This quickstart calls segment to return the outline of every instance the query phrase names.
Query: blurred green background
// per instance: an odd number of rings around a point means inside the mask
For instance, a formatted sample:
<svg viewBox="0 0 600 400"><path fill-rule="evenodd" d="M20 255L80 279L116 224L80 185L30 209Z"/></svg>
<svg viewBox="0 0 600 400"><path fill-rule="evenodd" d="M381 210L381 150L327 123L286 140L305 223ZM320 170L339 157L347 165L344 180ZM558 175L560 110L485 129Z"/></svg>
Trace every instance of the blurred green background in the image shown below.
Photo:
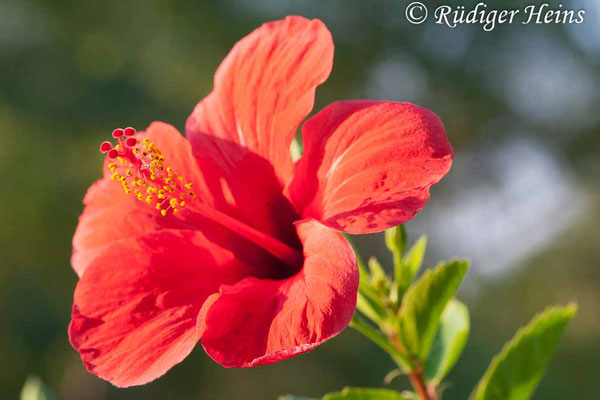
<svg viewBox="0 0 600 400"><path fill-rule="evenodd" d="M424 231L431 237L427 263L454 256L471 257L473 264L459 295L471 308L472 333L464 355L449 377L444 399L465 399L492 357L517 328L547 304L576 300L581 308L536 395L537 400L598 398L597 378L600 374L600 189L600 1L561 1L565 8L586 9L586 23L579 25L506 25L485 33L477 24L451 29L431 22L410 26L403 14L408 1L228 0L209 2L175 0L99 1L0 0L0 222L0 399L15 399L28 374L37 373L64 399L273 399L279 394L292 393L314 396L349 385L383 386L383 376L394 366L384 353L351 329L310 353L273 365L248 369L227 370L211 361L200 348L156 383L121 391L87 373L65 335L76 277L69 264L71 241L86 189L102 172L98 145L116 127L131 125L141 130L154 120L166 121L181 129L195 104L211 90L213 72L235 42L263 22L294 14L323 19L332 32L337 47L332 77L317 90L315 111L335 100L365 97L415 102L433 110L442 118L457 155L450 175L433 190L431 202L408 226L413 239ZM363 255L375 254L389 263L380 234L357 240ZM522 8L530 1L490 1L490 8ZM394 389L409 388L402 377L391 384ZM440 2L422 0L432 9Z"/></svg>

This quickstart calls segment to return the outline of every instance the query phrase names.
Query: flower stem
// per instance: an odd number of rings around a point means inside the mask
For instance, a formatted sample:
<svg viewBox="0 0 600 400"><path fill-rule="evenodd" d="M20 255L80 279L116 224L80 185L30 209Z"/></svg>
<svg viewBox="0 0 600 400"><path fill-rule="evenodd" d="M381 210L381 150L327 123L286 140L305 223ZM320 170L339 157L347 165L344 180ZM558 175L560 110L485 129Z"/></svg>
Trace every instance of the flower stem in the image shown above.
<svg viewBox="0 0 600 400"><path fill-rule="evenodd" d="M419 400L438 400L436 389L434 386L427 386L424 380L421 366L417 360L413 360L406 355L406 351L397 339L394 334L390 334L387 338L381 333L363 320L362 318L355 314L350 322L350 326L358 331L369 339L390 355L390 356L401 369L407 372L410 381L417 395Z"/></svg>
<svg viewBox="0 0 600 400"><path fill-rule="evenodd" d="M419 398L419 400L438 400L436 389L434 386L430 386L428 391L428 386L426 386L422 373L423 369L418 360L410 361L409 362L411 368L408 373L409 379ZM406 352L401 343L397 340L395 335L390 335L389 341L400 353L405 354Z"/></svg>
<svg viewBox="0 0 600 400"><path fill-rule="evenodd" d="M422 372L420 368L408 374L411 383L417 394L420 400L438 400L437 394L434 388L430 388L433 390L428 390L428 389L424 382Z"/></svg>

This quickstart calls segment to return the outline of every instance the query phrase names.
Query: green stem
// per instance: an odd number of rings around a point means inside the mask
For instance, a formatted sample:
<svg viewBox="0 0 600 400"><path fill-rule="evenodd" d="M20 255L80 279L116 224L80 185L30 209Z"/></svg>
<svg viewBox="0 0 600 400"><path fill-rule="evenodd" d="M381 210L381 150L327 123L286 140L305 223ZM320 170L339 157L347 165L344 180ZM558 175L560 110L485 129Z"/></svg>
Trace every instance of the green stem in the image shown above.
<svg viewBox="0 0 600 400"><path fill-rule="evenodd" d="M395 332L390 332L385 328L386 321L381 318L385 318L391 304L399 304L406 289L410 285L412 278L408 272L408 266L403 263L402 256L404 248L398 248L394 240L388 246L394 255L394 271L395 279L392 288L391 298L382 298L382 294L369 284L369 275L365 269L365 265L353 246L357 258L360 277L359 293L363 298L358 301L357 308L377 324L378 328L374 327L359 316L358 309L352 318L350 326L365 336L387 353L398 366L402 370L408 374L411 383L419 400L438 400L436 386L428 387L424 379L422 367L418 361L412 359L398 339ZM402 236L406 237L406 231L400 226ZM348 235L344 235L348 240L353 245ZM389 336L383 335L382 330ZM406 242L405 238L402 243Z"/></svg>

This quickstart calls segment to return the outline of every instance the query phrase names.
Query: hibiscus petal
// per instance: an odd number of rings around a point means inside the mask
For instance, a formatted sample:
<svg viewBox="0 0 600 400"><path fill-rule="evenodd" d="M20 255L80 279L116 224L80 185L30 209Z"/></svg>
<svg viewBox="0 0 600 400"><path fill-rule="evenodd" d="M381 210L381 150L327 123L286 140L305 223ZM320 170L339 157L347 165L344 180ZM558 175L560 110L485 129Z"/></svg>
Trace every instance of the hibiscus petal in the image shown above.
<svg viewBox="0 0 600 400"><path fill-rule="evenodd" d="M232 253L209 241L198 231L163 230L111 245L89 265L76 287L69 336L73 347L78 350L84 363L89 371L117 386L123 387L143 384L159 377L189 354L200 337L196 325L199 310L207 297L218 290L220 284L231 284L248 275L248 269L235 258Z"/></svg>
<svg viewBox="0 0 600 400"><path fill-rule="evenodd" d="M78 226L73 239L73 254L71 262L76 273L81 276L91 260L102 251L104 247L118 240L129 238L161 229L181 227L180 223L175 219L161 217L154 208L138 200L132 195L126 195L118 182L110 180L111 171L105 166L104 177L90 187L84 199L85 209L80 217ZM156 144L166 158L166 164L170 166L178 173L194 184L194 189L205 202L212 202L212 196L205 186L192 153L189 142L172 126L164 123L155 122L144 132L140 132L138 136L141 139L146 137Z"/></svg>
<svg viewBox="0 0 600 400"><path fill-rule="evenodd" d="M312 110L316 86L324 82L330 74L333 61L333 42L330 33L321 21L292 16L282 20L264 24L236 44L216 72L214 83L214 89L210 95L199 103L187 121L186 130L193 147L204 151L219 150L225 152L220 156L233 163L240 155L230 153L210 139L216 138L238 144L269 161L283 183L291 177L293 167L289 149L299 124Z"/></svg>
<svg viewBox="0 0 600 400"><path fill-rule="evenodd" d="M307 351L336 335L347 326L355 309L358 284L358 273L355 256L349 243L338 233L313 220L305 220L297 224L298 234L304 245L305 262L301 271L286 280L266 280L247 278L232 286L222 286L219 293L211 296L204 304L198 318L198 326L202 336L202 344L209 356L225 367L248 367L276 362Z"/></svg>
<svg viewBox="0 0 600 400"><path fill-rule="evenodd" d="M354 234L363 234L381 231L409 220L424 206L429 196L429 188L440 180L450 169L453 153L440 120L432 112L411 104L382 101L345 101L331 104L309 120L303 125L304 155L296 164L295 175L288 189L289 195L304 218L312 217L335 229Z"/></svg>
<svg viewBox="0 0 600 400"><path fill-rule="evenodd" d="M333 43L330 33L321 21L305 19L301 17L287 17L286 19L265 24L237 43L216 72L213 91L198 104L186 123L186 131L201 169L206 175L213 192L222 192L223 196L217 200L217 208L265 233L297 246L297 239L292 224L298 217L288 199L282 195L282 189L292 176L293 164L290 154L290 145L300 123L310 112L313 106L316 86L325 81L331 71L333 59Z"/></svg>

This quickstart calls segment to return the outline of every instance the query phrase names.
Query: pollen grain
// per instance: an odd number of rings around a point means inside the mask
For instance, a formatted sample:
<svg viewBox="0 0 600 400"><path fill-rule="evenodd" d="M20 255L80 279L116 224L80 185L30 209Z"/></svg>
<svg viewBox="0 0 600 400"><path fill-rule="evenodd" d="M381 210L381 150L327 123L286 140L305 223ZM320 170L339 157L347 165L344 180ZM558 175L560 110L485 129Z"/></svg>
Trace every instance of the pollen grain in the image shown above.
<svg viewBox="0 0 600 400"><path fill-rule="evenodd" d="M146 137L141 142L133 136L137 134L134 128L114 129L112 135L119 143L113 147L111 143L106 141L101 144L100 151L106 154L110 161L108 166L112 173L111 179L120 183L125 193L134 195L139 201L144 202L156 209L160 215L164 216L176 214L185 208L188 202L197 198L196 194L192 191L193 185L175 172L171 167L165 166L165 158L158 147Z"/></svg>

